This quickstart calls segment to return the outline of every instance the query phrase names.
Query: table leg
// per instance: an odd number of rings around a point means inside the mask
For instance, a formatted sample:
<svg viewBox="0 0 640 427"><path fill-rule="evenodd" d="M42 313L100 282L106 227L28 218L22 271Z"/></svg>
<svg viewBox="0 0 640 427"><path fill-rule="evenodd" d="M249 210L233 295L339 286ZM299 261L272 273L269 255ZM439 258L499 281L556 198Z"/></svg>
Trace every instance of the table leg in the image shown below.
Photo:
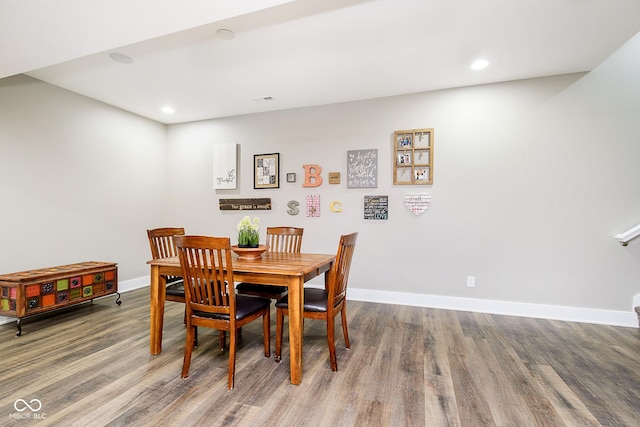
<svg viewBox="0 0 640 427"><path fill-rule="evenodd" d="M303 292L304 279L303 275L298 277L292 277L288 293L289 339L290 351L290 369L291 383L298 386L302 380L302 358L303 336L303 310L304 290Z"/></svg>
<svg viewBox="0 0 640 427"><path fill-rule="evenodd" d="M151 268L150 293L150 353L153 355L159 354L162 350L162 338L166 283L166 278L159 275L159 267L152 265Z"/></svg>

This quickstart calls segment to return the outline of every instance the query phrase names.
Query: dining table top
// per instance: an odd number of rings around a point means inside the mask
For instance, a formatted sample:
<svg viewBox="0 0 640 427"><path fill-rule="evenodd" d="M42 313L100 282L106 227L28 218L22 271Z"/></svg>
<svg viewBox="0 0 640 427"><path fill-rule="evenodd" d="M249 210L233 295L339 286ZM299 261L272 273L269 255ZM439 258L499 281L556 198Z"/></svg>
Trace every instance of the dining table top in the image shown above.
<svg viewBox="0 0 640 427"><path fill-rule="evenodd" d="M335 254L286 253L270 252L264 252L260 258L250 260L238 258L234 253L232 260L234 273L259 273L280 274L289 276L294 275L307 275L318 269L324 269L328 263L332 263L335 259ZM147 264L166 268L180 268L179 257L168 257L148 261Z"/></svg>

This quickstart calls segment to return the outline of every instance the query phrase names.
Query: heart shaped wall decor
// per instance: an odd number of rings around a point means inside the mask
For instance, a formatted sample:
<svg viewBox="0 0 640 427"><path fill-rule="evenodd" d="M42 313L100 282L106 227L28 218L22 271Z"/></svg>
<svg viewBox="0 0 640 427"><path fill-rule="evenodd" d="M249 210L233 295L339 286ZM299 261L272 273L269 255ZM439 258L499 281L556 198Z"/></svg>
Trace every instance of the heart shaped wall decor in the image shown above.
<svg viewBox="0 0 640 427"><path fill-rule="evenodd" d="M425 212L430 206L432 201L432 196L427 193L410 193L404 196L404 203L408 210L415 215L418 216Z"/></svg>

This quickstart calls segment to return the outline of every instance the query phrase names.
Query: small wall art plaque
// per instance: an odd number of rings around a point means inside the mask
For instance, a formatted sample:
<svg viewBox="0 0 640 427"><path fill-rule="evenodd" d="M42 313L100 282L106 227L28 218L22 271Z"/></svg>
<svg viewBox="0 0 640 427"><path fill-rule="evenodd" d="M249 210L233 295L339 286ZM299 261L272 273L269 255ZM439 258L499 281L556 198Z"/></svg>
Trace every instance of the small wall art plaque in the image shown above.
<svg viewBox="0 0 640 427"><path fill-rule="evenodd" d="M364 220L388 220L388 196L384 195L385 196L364 196Z"/></svg>
<svg viewBox="0 0 640 427"><path fill-rule="evenodd" d="M414 215L418 216L425 212L430 206L432 201L432 196L427 193L408 193L404 198L404 203L408 210Z"/></svg>
<svg viewBox="0 0 640 427"><path fill-rule="evenodd" d="M347 152L347 188L377 188L378 168L377 170L378 162L377 149L368 149L366 150L355 150Z"/></svg>
<svg viewBox="0 0 640 427"><path fill-rule="evenodd" d="M306 217L320 217L320 195L306 195Z"/></svg>

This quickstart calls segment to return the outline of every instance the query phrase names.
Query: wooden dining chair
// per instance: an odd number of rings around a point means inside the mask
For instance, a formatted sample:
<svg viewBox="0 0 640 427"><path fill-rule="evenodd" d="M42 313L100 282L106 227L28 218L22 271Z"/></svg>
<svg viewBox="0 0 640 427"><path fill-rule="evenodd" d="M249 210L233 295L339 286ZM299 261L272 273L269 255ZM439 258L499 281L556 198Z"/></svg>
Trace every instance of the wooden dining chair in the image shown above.
<svg viewBox="0 0 640 427"><path fill-rule="evenodd" d="M259 318L263 317L264 351L265 358L270 356L270 333L269 329L270 299L235 294L231 246L229 237L185 236L176 236L175 240L185 285L187 316L187 329L182 374L182 378L188 377L189 369L193 350L196 327L206 327L229 332L229 349L228 388L232 389L234 385L237 333L238 329Z"/></svg>
<svg viewBox="0 0 640 427"><path fill-rule="evenodd" d="M152 255L152 259L156 259L174 257L178 256L177 250L173 236L185 235L185 229L181 227L165 227L147 230L148 237ZM183 278L178 276L166 276L166 290L165 301L171 301L185 304L186 300ZM224 351L226 340L224 332L220 330L220 349ZM197 329L195 332L195 343L198 343ZM186 325L186 306L185 311L184 321Z"/></svg>
<svg viewBox="0 0 640 427"><path fill-rule="evenodd" d="M266 231L268 251L280 253L300 253L303 233L304 229L295 227L268 227ZM238 294L250 295L273 299L277 301L286 295L288 291L287 286L273 286L261 284L246 283L242 282L235 287Z"/></svg>
<svg viewBox="0 0 640 427"><path fill-rule="evenodd" d="M327 327L327 338L330 356L331 371L337 371L337 364L335 346L335 316L340 313L346 349L350 349L350 343L348 333L346 313L346 296L349 273L357 239L358 232L341 236L335 262L328 274L329 274L325 289L311 288L304 288L304 305L303 318L322 320L326 321ZM276 339L275 358L276 362L280 362L281 354L284 316L288 316L288 295L281 299L275 304L276 310Z"/></svg>
<svg viewBox="0 0 640 427"><path fill-rule="evenodd" d="M169 227L147 230L148 237L152 255L152 259L167 258L177 256L177 251L173 237L179 235L185 235L185 228ZM185 297L184 286L182 278L177 276L166 276L167 287L165 300L170 301L185 303Z"/></svg>

